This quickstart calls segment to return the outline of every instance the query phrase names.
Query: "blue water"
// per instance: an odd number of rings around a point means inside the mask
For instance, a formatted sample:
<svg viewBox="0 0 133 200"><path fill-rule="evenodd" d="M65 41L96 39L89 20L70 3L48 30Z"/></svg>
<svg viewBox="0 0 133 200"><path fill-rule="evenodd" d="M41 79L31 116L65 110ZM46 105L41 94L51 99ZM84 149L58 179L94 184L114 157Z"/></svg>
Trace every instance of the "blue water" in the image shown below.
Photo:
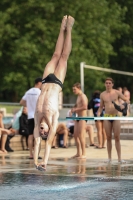
<svg viewBox="0 0 133 200"><path fill-rule="evenodd" d="M95 178L92 179L85 177L60 176L39 174L41 175L32 174L10 173L5 173L7 174L2 174L0 182L0 199L11 199L15 200L24 199L42 200L40 199L53 200L91 200L129 200L133 199L133 180L123 180L111 178L105 178L101 179Z"/></svg>
<svg viewBox="0 0 133 200"><path fill-rule="evenodd" d="M13 118L14 117L3 117L3 124L12 124Z"/></svg>
<svg viewBox="0 0 133 200"><path fill-rule="evenodd" d="M3 117L3 123L6 124L12 124L13 120L13 117ZM59 122L65 121L67 119L61 118L59 118Z"/></svg>

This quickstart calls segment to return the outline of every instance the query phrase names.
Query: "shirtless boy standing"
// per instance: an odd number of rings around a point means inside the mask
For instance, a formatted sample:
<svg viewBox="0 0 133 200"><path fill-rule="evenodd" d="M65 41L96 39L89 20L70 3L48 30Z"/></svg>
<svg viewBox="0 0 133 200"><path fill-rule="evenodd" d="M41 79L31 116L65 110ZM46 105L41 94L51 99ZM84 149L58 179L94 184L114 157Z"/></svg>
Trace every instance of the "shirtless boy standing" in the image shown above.
<svg viewBox="0 0 133 200"><path fill-rule="evenodd" d="M113 103L111 102L115 102L117 105L120 97L123 101L129 103L128 100L120 91L113 89L114 83L113 79L111 78L106 78L105 83L106 90L105 91L101 93L100 97L101 101L100 102L100 106L97 113L97 117L98 115L99 117L102 110L104 106L105 110L105 115L103 116L110 117L114 117L118 116L118 110L116 110ZM122 163L124 162L121 158L121 153L120 136L120 121L118 120L105 120L104 123L105 130L107 137L107 144L108 158L108 162L111 162L112 156L111 158L112 142L112 130L114 133L115 145L118 157L118 162ZM119 106L121 107L119 108L124 109L124 106L122 105Z"/></svg>
<svg viewBox="0 0 133 200"><path fill-rule="evenodd" d="M76 157L81 159L85 159L86 158L85 145L85 141L86 125L86 121L84 120L75 120L74 131L74 135L76 143L77 150L77 154L71 158L76 158ZM71 109L72 114L73 113L77 113L77 116L80 117L86 117L87 115L87 110L88 100L85 94L82 92L80 83L75 83L73 86L73 93L78 96L77 98L76 105L75 107Z"/></svg>

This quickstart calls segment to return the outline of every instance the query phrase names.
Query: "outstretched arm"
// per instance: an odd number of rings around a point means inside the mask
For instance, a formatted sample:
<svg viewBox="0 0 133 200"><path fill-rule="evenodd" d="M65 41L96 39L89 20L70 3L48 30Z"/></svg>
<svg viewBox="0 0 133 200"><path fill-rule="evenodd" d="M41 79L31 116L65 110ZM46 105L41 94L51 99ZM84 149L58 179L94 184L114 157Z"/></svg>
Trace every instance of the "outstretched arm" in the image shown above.
<svg viewBox="0 0 133 200"><path fill-rule="evenodd" d="M40 137L36 137L38 138L35 138L35 142L34 153L34 163L37 168L38 164L38 158L40 146Z"/></svg>
<svg viewBox="0 0 133 200"><path fill-rule="evenodd" d="M35 144L34 149L34 163L37 168L38 165L38 158L40 147L41 137L40 139L38 128L39 127L35 126L34 131Z"/></svg>

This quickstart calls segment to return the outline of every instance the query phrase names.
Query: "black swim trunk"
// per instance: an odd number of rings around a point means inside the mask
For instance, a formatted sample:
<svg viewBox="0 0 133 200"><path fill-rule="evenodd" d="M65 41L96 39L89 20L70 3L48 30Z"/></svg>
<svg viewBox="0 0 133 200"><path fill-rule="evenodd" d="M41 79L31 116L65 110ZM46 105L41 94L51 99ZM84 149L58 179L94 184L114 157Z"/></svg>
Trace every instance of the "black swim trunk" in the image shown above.
<svg viewBox="0 0 133 200"><path fill-rule="evenodd" d="M74 126L70 126L69 129L70 133L73 134L74 132Z"/></svg>
<svg viewBox="0 0 133 200"><path fill-rule="evenodd" d="M78 122L81 120L76 120ZM83 120L86 122L87 122L87 120Z"/></svg>
<svg viewBox="0 0 133 200"><path fill-rule="evenodd" d="M28 123L29 135L32 135L34 131L34 118L30 118L32 119L28 119Z"/></svg>
<svg viewBox="0 0 133 200"><path fill-rule="evenodd" d="M104 113L104 117L119 117L117 115L105 114ZM116 120L107 120L111 123L112 123Z"/></svg>
<svg viewBox="0 0 133 200"><path fill-rule="evenodd" d="M116 120L107 120L111 123L112 123Z"/></svg>
<svg viewBox="0 0 133 200"><path fill-rule="evenodd" d="M52 73L49 74L49 75L42 80L42 84L49 83L53 83L58 84L62 89L63 85L62 82Z"/></svg>

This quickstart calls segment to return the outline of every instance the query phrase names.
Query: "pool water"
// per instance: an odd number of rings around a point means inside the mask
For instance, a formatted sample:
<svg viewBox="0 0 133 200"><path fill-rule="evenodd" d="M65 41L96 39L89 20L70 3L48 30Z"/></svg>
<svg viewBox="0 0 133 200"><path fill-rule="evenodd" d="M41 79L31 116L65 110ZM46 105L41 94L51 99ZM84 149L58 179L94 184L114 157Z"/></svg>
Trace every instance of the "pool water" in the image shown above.
<svg viewBox="0 0 133 200"><path fill-rule="evenodd" d="M12 124L13 121L13 117L3 117L3 122L5 125L8 124ZM63 122L67 119L62 118L59 118L59 122Z"/></svg>
<svg viewBox="0 0 133 200"><path fill-rule="evenodd" d="M115 178L91 178L79 176L80 177L68 176L46 175L43 173L39 174L41 175L33 174L20 173L3 173L0 180L0 199L7 199L5 200L12 199L16 200L23 199L34 199L38 200L43 199L50 200L48 199L58 200L56 199L67 200L72 200L74 199L79 200L83 199L84 200L111 200L125 200L123 199L129 200L133 199L133 180L123 180Z"/></svg>
<svg viewBox="0 0 133 200"><path fill-rule="evenodd" d="M13 117L3 117L3 124L12 124L13 120Z"/></svg>

